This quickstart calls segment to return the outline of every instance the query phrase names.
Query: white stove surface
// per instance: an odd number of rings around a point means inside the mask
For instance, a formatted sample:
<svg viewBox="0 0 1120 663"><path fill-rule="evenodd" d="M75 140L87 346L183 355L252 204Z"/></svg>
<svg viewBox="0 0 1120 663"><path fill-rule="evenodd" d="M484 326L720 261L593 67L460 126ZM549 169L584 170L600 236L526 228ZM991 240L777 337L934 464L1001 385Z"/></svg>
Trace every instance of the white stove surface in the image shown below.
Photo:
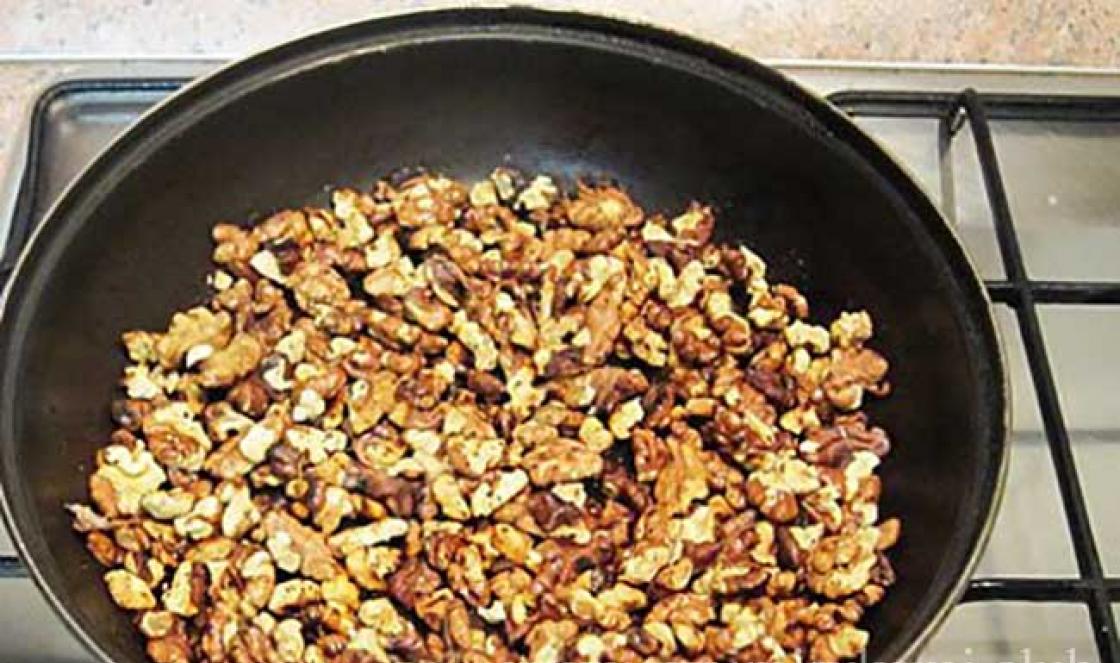
<svg viewBox="0 0 1120 663"><path fill-rule="evenodd" d="M993 121L994 136L1029 275L1035 279L1120 281L1120 123L1050 123ZM1041 322L1092 523L1107 575L1120 576L1120 522L1113 511L1120 502L1115 468L1120 467L1120 411L1115 398L1120 381L1120 306L1040 306ZM1014 428L1007 493L990 543L975 577L1077 577L1077 567L1013 310L995 305L1010 369L1013 396ZM921 655L921 660L948 663L1020 662L1091 663L1098 660L1087 609L1082 604L987 602L960 605ZM940 155L934 120L871 119L858 122L901 158L955 226L983 277L996 280L1003 275L975 152L967 135L956 138L948 155ZM809 87L823 93L846 89L956 91L970 86L984 92L1005 92L1120 95L1120 74L1007 69L900 66L845 66L832 63L773 63ZM0 661L91 661L27 579L0 579ZM141 62L66 62L67 75L94 77L119 75L194 76L210 70L213 62ZM0 197L0 214L10 206L18 163L9 171L8 197ZM7 533L0 528L0 555L13 552ZM6 237L7 213L0 220L0 237ZM1120 603L1112 607L1120 620Z"/></svg>

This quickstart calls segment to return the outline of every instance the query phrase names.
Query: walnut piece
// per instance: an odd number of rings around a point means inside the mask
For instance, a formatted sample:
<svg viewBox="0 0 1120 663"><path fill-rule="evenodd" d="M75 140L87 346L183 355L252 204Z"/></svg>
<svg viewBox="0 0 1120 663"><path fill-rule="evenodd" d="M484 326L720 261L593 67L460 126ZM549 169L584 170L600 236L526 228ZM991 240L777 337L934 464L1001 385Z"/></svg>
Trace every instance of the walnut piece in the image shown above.
<svg viewBox="0 0 1120 663"><path fill-rule="evenodd" d="M870 346L874 323L866 311L843 312L833 322L812 320L808 301L794 286L769 282L766 263L747 248L716 245L717 210L695 202L676 215L648 213L618 185L581 183L569 196L554 179L501 168L471 187L437 174L410 170L364 189L335 188L329 206L282 210L251 226L216 225L209 301L172 315L166 330L124 332L123 396L109 407L116 429L93 459L88 504L66 504L114 602L131 614L151 660L295 663L483 662L834 661L858 659L872 638L859 622L897 580L888 555L902 534L898 518L880 519L880 468L890 454L891 438L860 409L869 398L889 395L888 360Z"/></svg>

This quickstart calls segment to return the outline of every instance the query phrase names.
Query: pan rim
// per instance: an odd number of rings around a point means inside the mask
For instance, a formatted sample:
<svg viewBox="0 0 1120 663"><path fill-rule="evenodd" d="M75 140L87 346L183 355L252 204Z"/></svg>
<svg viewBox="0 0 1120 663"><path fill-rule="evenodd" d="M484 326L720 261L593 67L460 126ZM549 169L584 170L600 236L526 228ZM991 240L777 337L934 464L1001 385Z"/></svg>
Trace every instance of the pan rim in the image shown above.
<svg viewBox="0 0 1120 663"><path fill-rule="evenodd" d="M110 142L64 189L37 227L29 235L0 298L0 339L8 335L13 293L26 280L33 252L48 240L65 215L59 212L76 197L75 191L100 180L97 170L108 167L115 156L144 141L178 116L180 110L205 101L208 94L220 93L227 78L257 74L284 63L287 75L299 70L299 57L330 51L315 42L348 42L360 36L392 39L395 33L405 38L384 47L388 49L416 42L407 38L408 30L435 30L435 41L459 36L486 18L502 27L532 26L537 29L561 31L561 42L565 33L583 33L593 38L624 41L700 60L717 71L761 83L770 92L793 103L831 129L844 129L843 143L861 142L898 174L890 184L909 201L920 201L923 211L914 206L914 213L934 220L925 224L960 288L980 297L974 321L994 348L987 367L999 375L995 389L1001 416L992 411L991 438L984 442L998 445L998 458L993 458L975 499L984 511L969 533L972 542L961 558L959 575L935 596L928 593L921 601L935 608L905 643L887 642L887 649L896 649L893 660L912 660L942 624L965 591L990 537L1005 491L1010 450L1011 410L1005 345L1001 340L991 301L970 256L965 251L957 233L917 183L909 169L876 139L857 127L845 114L821 96L804 88L780 72L725 47L646 22L623 19L617 16L506 5L486 5L466 8L405 11L340 24L259 51L225 65L193 81L146 111L131 127ZM18 553L41 594L83 646L103 662L113 661L103 647L83 628L35 562L17 522L7 480L0 480L0 510Z"/></svg>

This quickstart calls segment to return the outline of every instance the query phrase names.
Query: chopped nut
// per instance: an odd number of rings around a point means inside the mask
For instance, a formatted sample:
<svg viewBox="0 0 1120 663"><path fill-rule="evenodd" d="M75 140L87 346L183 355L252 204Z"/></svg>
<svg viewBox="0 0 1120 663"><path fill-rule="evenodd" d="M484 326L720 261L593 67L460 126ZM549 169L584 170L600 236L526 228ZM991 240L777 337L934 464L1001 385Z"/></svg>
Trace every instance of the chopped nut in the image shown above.
<svg viewBox="0 0 1120 663"><path fill-rule="evenodd" d="M575 441L562 438L554 438L538 445L523 458L523 464L527 469L534 484L540 486L574 481L601 474L603 466L602 456Z"/></svg>
<svg viewBox="0 0 1120 663"><path fill-rule="evenodd" d="M517 197L516 206L530 211L547 209L557 197L559 192L552 180L546 176L538 176Z"/></svg>
<svg viewBox="0 0 1120 663"><path fill-rule="evenodd" d="M140 500L140 504L144 511L158 520L172 520L190 512L195 502L194 494L179 489L174 489L170 491L157 491L147 494Z"/></svg>
<svg viewBox="0 0 1120 663"><path fill-rule="evenodd" d="M610 433L616 438L623 439L628 439L632 428L643 418L645 414L641 404L640 399L632 399L624 404L613 412L610 417L609 422Z"/></svg>
<svg viewBox="0 0 1120 663"><path fill-rule="evenodd" d="M480 370L491 370L496 367L498 355L493 339L484 331L479 324L468 319L464 311L460 311L455 314L450 330L471 351L474 357L474 366Z"/></svg>
<svg viewBox="0 0 1120 663"><path fill-rule="evenodd" d="M175 315L167 332L156 341L155 352L163 368L172 369L178 367L190 348L201 345L208 345L213 348L222 348L229 342L232 328L232 320L228 313L223 312L215 313L203 307L197 307Z"/></svg>
<svg viewBox="0 0 1120 663"><path fill-rule="evenodd" d="M135 514L139 511L141 498L157 490L167 478L162 468L156 463L151 453L141 447L133 451L121 446L110 446L104 452L105 464L98 469L95 476L112 488L114 500L114 512L124 514Z"/></svg>
<svg viewBox="0 0 1120 663"><path fill-rule="evenodd" d="M149 610L155 607L156 602L146 582L137 576L123 569L116 569L106 573L104 579L113 601L126 610Z"/></svg>
<svg viewBox="0 0 1120 663"><path fill-rule="evenodd" d="M251 334L241 333L233 337L226 346L214 352L200 364L200 383L207 388L229 386L252 371L259 363L263 355L263 349L259 341Z"/></svg>
<svg viewBox="0 0 1120 663"><path fill-rule="evenodd" d="M843 312L830 326L831 339L841 348L850 348L871 338L873 332L871 317L864 311L857 312Z"/></svg>
<svg viewBox="0 0 1120 663"><path fill-rule="evenodd" d="M468 520L471 516L471 510L455 478L448 474L441 474L434 479L432 485L432 493L446 516L455 520Z"/></svg>
<svg viewBox="0 0 1120 663"><path fill-rule="evenodd" d="M276 585L268 604L268 610L276 614L280 614L293 608L301 607L320 600L321 596L320 586L315 582L308 580L297 579L283 582Z"/></svg>
<svg viewBox="0 0 1120 663"><path fill-rule="evenodd" d="M170 634L175 625L175 617L168 611L155 610L144 613L139 622L139 629L146 636L150 638L160 638Z"/></svg>
<svg viewBox="0 0 1120 663"><path fill-rule="evenodd" d="M242 486L235 490L233 495L227 504L221 518L221 528L223 536L231 538L237 538L245 534L252 527L260 522L261 515L253 503L248 486Z"/></svg>
<svg viewBox="0 0 1120 663"><path fill-rule="evenodd" d="M163 605L172 614L188 617L196 615L199 611L199 607L194 600L192 588L195 564L187 562L179 566L174 573L171 583L162 596Z"/></svg>
<svg viewBox="0 0 1120 663"><path fill-rule="evenodd" d="M510 501L528 485L529 479L528 475L522 469L499 473L493 482L484 482L472 493L470 503L472 513L477 517L487 517L500 507Z"/></svg>
<svg viewBox="0 0 1120 663"><path fill-rule="evenodd" d="M329 207L281 211L250 227L218 224L209 302L173 316L165 332L129 331L121 337L130 358L119 383L126 395L110 407L117 429L96 457L88 484L92 506L67 505L117 604L130 611L156 663L200 660L283 663L389 663L396 660L636 663L646 660L826 662L858 658L870 636L857 625L896 579L887 554L900 538L898 518L880 519L878 465L891 449L890 437L858 409L867 398L889 394L888 361L871 347L872 319L865 311L843 313L826 327L811 323L808 300L793 286L768 282L766 264L746 247L717 246L714 209L695 202L676 216L649 216L619 186L583 184L569 197L546 175L528 179L501 167L470 188L441 175L414 172L375 184L374 190L334 189Z"/></svg>
<svg viewBox="0 0 1120 663"><path fill-rule="evenodd" d="M276 646L276 653L282 663L299 663L302 659L305 649L305 644L302 633L303 624L295 619L286 619L279 622L272 631L272 636Z"/></svg>
<svg viewBox="0 0 1120 663"><path fill-rule="evenodd" d="M408 525L406 521L395 518L388 518L381 521L368 525L347 529L333 536L329 540L330 546L344 556L349 554L360 547L374 546L404 535L408 532Z"/></svg>

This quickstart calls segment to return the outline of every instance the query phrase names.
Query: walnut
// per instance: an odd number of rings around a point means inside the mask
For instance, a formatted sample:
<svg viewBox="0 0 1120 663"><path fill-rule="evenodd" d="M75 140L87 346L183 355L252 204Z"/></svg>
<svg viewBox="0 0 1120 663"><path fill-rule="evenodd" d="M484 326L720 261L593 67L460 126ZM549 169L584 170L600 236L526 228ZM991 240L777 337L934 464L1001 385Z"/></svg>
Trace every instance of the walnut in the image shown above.
<svg viewBox="0 0 1120 663"><path fill-rule="evenodd" d="M212 449L212 442L201 424L195 420L195 415L187 404L179 402L173 402L152 410L143 420L142 427L153 453L164 466L194 471L200 469L207 454Z"/></svg>
<svg viewBox="0 0 1120 663"><path fill-rule="evenodd" d="M344 556L360 547L374 546L404 535L408 532L408 525L406 521L395 518L388 518L372 524L348 529L329 538L330 547Z"/></svg>
<svg viewBox="0 0 1120 663"><path fill-rule="evenodd" d="M823 385L825 393L832 404L841 409L850 410L858 408L862 402L862 397L865 390L877 387L886 375L888 364L883 357L871 349L839 349L833 355L829 373Z"/></svg>
<svg viewBox="0 0 1120 663"><path fill-rule="evenodd" d="M149 588L148 584L134 574L122 569L116 569L106 573L104 579L113 601L123 608L129 610L149 610L155 607L156 603L155 599Z"/></svg>
<svg viewBox="0 0 1120 663"><path fill-rule="evenodd" d="M611 187L590 187L581 184L578 197L568 203L567 212L572 226L593 230L600 230L618 227L630 227L642 224L643 212L624 191Z"/></svg>
<svg viewBox="0 0 1120 663"><path fill-rule="evenodd" d="M552 180L546 176L538 176L517 196L515 206L530 211L546 210L558 196L559 192Z"/></svg>
<svg viewBox="0 0 1120 663"><path fill-rule="evenodd" d="M321 590L318 583L308 580L297 579L287 581L277 584L269 601L268 608L271 612L278 614L316 602L321 599Z"/></svg>
<svg viewBox="0 0 1120 663"><path fill-rule="evenodd" d="M81 504L68 504L64 507L70 512L74 519L73 526L74 530L81 533L99 532L105 530L109 530L113 528L113 522L108 518L99 514L88 506Z"/></svg>
<svg viewBox="0 0 1120 663"><path fill-rule="evenodd" d="M263 356L263 349L259 341L252 334L240 333L232 338L227 345L214 353L201 363L200 378L201 384L206 387L217 387L230 386L239 379L249 374L259 363Z"/></svg>
<svg viewBox="0 0 1120 663"><path fill-rule="evenodd" d="M187 491L178 488L167 491L154 491L143 496L140 501L140 505L146 513L158 520L172 520L190 512L195 502L195 496Z"/></svg>
<svg viewBox="0 0 1120 663"><path fill-rule="evenodd" d="M864 311L857 312L842 312L839 316L830 326L831 338L839 348L848 348L856 346L870 339L873 333L872 318Z"/></svg>
<svg viewBox="0 0 1120 663"><path fill-rule="evenodd" d="M156 462L151 453L141 447L132 451L122 446L111 446L106 449L103 455L105 462L98 468L93 478L102 481L111 491L110 509L102 509L106 513L131 515L139 512L141 500L148 494L157 490L167 478L165 472Z"/></svg>
<svg viewBox="0 0 1120 663"><path fill-rule="evenodd" d="M322 535L302 525L289 515L278 512L271 512L264 517L262 524L268 538L270 550L276 549L283 552L280 556L286 558L283 562L277 557L277 565L286 570L293 572L298 569L300 573L317 580L326 580L340 574L341 570L333 558L332 553Z"/></svg>
<svg viewBox="0 0 1120 663"><path fill-rule="evenodd" d="M656 480L654 491L656 499L674 512L679 513L686 511L693 500L703 499L708 496L707 471L700 457L699 442L698 436L692 431L681 430L681 434L674 433L666 439L669 454L669 458Z"/></svg>
<svg viewBox="0 0 1120 663"><path fill-rule="evenodd" d="M340 305L350 297L350 292L345 280L331 267L315 261L305 261L299 263L288 277L296 302L303 311L314 315L321 306Z"/></svg>
<svg viewBox="0 0 1120 663"><path fill-rule="evenodd" d="M302 633L303 626L301 622L295 619L285 619L277 624L271 634L276 647L276 653L282 663L299 663L302 659L306 645Z"/></svg>
<svg viewBox="0 0 1120 663"><path fill-rule="evenodd" d="M407 228L416 228L433 225L450 225L458 215L459 207L466 201L467 193L462 185L446 178L422 175L407 182L393 200L393 208L401 225Z"/></svg>
<svg viewBox="0 0 1120 663"><path fill-rule="evenodd" d="M170 584L161 597L163 605L170 613L181 616L188 617L196 615L200 610L192 591L193 580L195 575L195 564L186 561L176 569Z"/></svg>
<svg viewBox="0 0 1120 663"><path fill-rule="evenodd" d="M441 474L434 479L432 485L432 493L443 512L447 517L456 520L468 520L471 516L471 509L455 478L449 474Z"/></svg>
<svg viewBox="0 0 1120 663"><path fill-rule="evenodd" d="M799 320L786 327L783 331L787 343L792 347L805 346L817 354L826 353L830 347L830 338L829 331L821 327L807 324Z"/></svg>
<svg viewBox="0 0 1120 663"><path fill-rule="evenodd" d="M401 555L399 550L382 546L360 548L347 555L345 562L347 572L365 589L376 590L383 590L387 588L387 579L400 565Z"/></svg>
<svg viewBox="0 0 1120 663"><path fill-rule="evenodd" d="M498 355L494 341L482 328L479 324L468 319L464 311L460 311L455 314L450 328L452 333L472 352L474 359L474 366L480 370L491 370L496 367Z"/></svg>
<svg viewBox="0 0 1120 663"><path fill-rule="evenodd" d="M189 663L192 659L190 643L185 635L174 634L166 636L153 638L147 642L146 653L156 663Z"/></svg>
<svg viewBox="0 0 1120 663"><path fill-rule="evenodd" d="M609 421L609 426L610 432L615 438L626 439L630 437L631 430L644 416L644 411L641 405L640 399L635 398L623 404L611 414Z"/></svg>
<svg viewBox="0 0 1120 663"><path fill-rule="evenodd" d="M144 613L139 622L139 629L146 636L150 638L160 638L169 635L176 625L176 617L169 612L161 610L153 610Z"/></svg>
<svg viewBox="0 0 1120 663"><path fill-rule="evenodd" d="M766 264L746 247L717 246L714 209L695 202L676 216L647 215L621 187L583 184L569 197L553 180L500 168L470 188L441 175L413 171L376 183L372 190L335 188L328 207L281 211L249 227L217 226L208 302L173 316L165 332L130 331L121 337L130 359L109 412L117 428L97 455L89 481L91 506L67 505L91 555L105 570L111 595L132 617L156 663L196 660L345 663L427 660L639 663L644 660L833 661L859 657L870 636L857 625L897 579L887 554L901 536L897 518L880 519L878 464L890 452L890 437L859 409L866 395L887 396L888 362L868 345L874 329L867 312L844 312L825 328L810 320L808 300L793 286L768 281Z"/></svg>
<svg viewBox="0 0 1120 663"><path fill-rule="evenodd" d="M171 369L177 368L191 348L207 346L216 350L224 347L230 340L232 329L232 320L229 314L223 311L216 313L202 307L197 307L173 316L169 330L155 341L155 354L164 368Z"/></svg>
<svg viewBox="0 0 1120 663"><path fill-rule="evenodd" d="M540 486L574 481L602 473L603 461L599 453L586 447L581 443L563 438L554 438L538 445L524 456L523 462L534 484Z"/></svg>
<svg viewBox="0 0 1120 663"><path fill-rule="evenodd" d="M477 517L484 517L489 515L512 499L529 484L529 475L521 469L505 472L501 472L491 481L483 481L470 496L471 513Z"/></svg>
<svg viewBox="0 0 1120 663"><path fill-rule="evenodd" d="M562 655L569 643L575 639L578 633L578 627L576 622L570 620L558 621L546 620L538 623L530 631L525 640L530 650L529 657L530 663L559 663L563 660Z"/></svg>

